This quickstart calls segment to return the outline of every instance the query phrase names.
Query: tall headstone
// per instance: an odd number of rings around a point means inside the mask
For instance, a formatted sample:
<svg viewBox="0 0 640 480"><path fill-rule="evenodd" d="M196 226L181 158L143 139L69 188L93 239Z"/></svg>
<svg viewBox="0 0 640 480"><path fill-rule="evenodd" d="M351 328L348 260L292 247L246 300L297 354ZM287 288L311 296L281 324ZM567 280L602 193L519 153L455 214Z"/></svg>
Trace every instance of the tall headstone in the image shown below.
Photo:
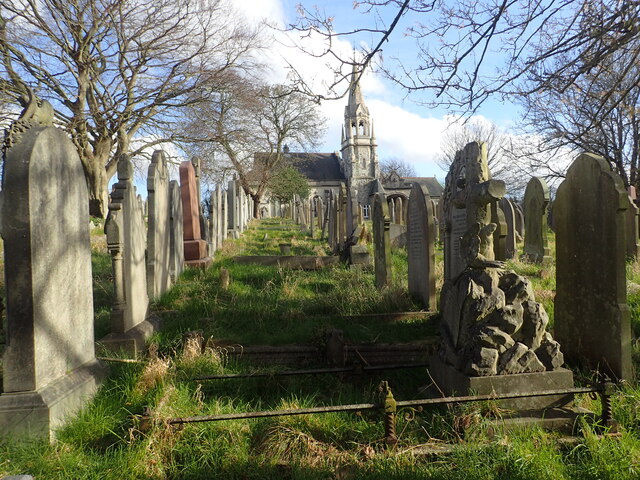
<svg viewBox="0 0 640 480"><path fill-rule="evenodd" d="M147 199L148 211L147 252L147 290L150 298L158 297L171 286L170 267L170 206L169 181L166 157L163 151L158 150L153 153L148 172L147 185L148 195Z"/></svg>
<svg viewBox="0 0 640 480"><path fill-rule="evenodd" d="M227 195L227 207L228 212L227 221L227 226L228 234L235 238L237 230L237 199L236 182L234 178L228 182Z"/></svg>
<svg viewBox="0 0 640 480"><path fill-rule="evenodd" d="M175 282L184 269L184 253L183 232L184 228L183 221L183 211L180 184L175 180L169 182L170 198L170 274L173 282Z"/></svg>
<svg viewBox="0 0 640 480"><path fill-rule="evenodd" d="M487 163L486 145L473 142L457 153L447 177L443 198L445 202L445 222L457 221L466 225L465 231L456 246L461 263L454 257L449 257L449 264L445 266L445 281L441 294L442 328L439 355L430 360L430 372L434 381L445 394L496 393L526 392L534 390L558 390L573 386L572 372L561 368L563 358L558 344L545 329L549 320L543 306L536 301L529 281L515 272L503 270L503 262L494 259L493 236L496 226L491 220L491 206L505 195L505 182L491 179ZM507 408L527 409L547 407L554 404L561 405L571 400L571 396L563 395L514 401ZM445 251L453 245L450 224L446 226ZM452 213L452 209L465 210L463 219Z"/></svg>
<svg viewBox="0 0 640 480"><path fill-rule="evenodd" d="M637 259L639 246L638 244L639 230L638 217L639 219L639 210L635 203L637 199L635 187L632 186L628 187L629 202L629 206L626 217L626 245L627 249L626 254L628 259Z"/></svg>
<svg viewBox="0 0 640 480"><path fill-rule="evenodd" d="M390 220L388 206L385 196L381 193L376 193L373 199L373 220L374 254L375 278L375 284L378 289L382 289L390 285L392 280L391 261L391 250L389 228L390 230Z"/></svg>
<svg viewBox="0 0 640 480"><path fill-rule="evenodd" d="M505 216L501 208L499 207L498 202L491 202L491 222L496 225L496 229L493 234L494 255L496 260L504 261L507 260L506 249L507 225Z"/></svg>
<svg viewBox="0 0 640 480"><path fill-rule="evenodd" d="M427 310L436 310L435 247L435 233L436 229L434 219L433 205L429 197L416 181L412 186L408 204L407 247L408 253L408 287L409 293L418 298Z"/></svg>
<svg viewBox="0 0 640 480"><path fill-rule="evenodd" d="M524 213L521 205L517 202L513 202L514 211L516 220L515 225L516 223L516 234L517 232L516 239L518 241L524 241L525 229Z"/></svg>
<svg viewBox="0 0 640 480"><path fill-rule="evenodd" d="M338 247L341 251L343 249L346 243L348 233L347 210L347 193L346 189L344 185L342 185L339 191L338 198L337 213L338 211Z"/></svg>
<svg viewBox="0 0 640 480"><path fill-rule="evenodd" d="M402 225L406 225L403 216L403 201L402 197L396 197L394 200L394 208L395 212L394 217L395 219L395 223Z"/></svg>
<svg viewBox="0 0 640 480"><path fill-rule="evenodd" d="M502 198L499 203L501 209L503 213L506 225L505 250L505 255L507 260L512 259L516 256L517 252L516 233L516 228L515 224L516 220L515 215L514 208L510 200L506 198Z"/></svg>
<svg viewBox="0 0 640 480"><path fill-rule="evenodd" d="M625 217L630 202L622 181L603 158L590 154L582 154L577 157L568 170L565 179L558 189L554 206L554 220L556 231L556 262L555 335L562 344L567 359L582 364L619 379L632 379L630 312L626 302L625 245Z"/></svg>
<svg viewBox="0 0 640 480"><path fill-rule="evenodd" d="M184 230L183 234L184 242L184 253L187 266L202 268L206 268L212 263L212 259L208 256L208 246L206 241L202 239L200 216L200 207L198 195L198 187L192 162L186 161L182 161L179 167L183 213L183 220Z"/></svg>
<svg viewBox="0 0 640 480"><path fill-rule="evenodd" d="M13 145L7 150L2 181L1 231L4 242L7 331L7 343L3 361L3 392L0 396L0 436L15 438L22 436L37 436L52 439L54 430L62 425L66 417L76 412L95 391L104 371L95 358L94 341L91 254L89 235L89 198L82 165L75 148L66 133L53 127L33 126L18 137L13 137Z"/></svg>
<svg viewBox="0 0 640 480"><path fill-rule="evenodd" d="M217 218L216 225L216 248L219 249L222 245L223 239L223 217L224 219L223 193L219 184L215 190L215 196L216 200L215 205L215 214Z"/></svg>
<svg viewBox="0 0 640 480"><path fill-rule="evenodd" d="M548 207L550 199L549 190L545 180L538 177L533 177L528 183L525 191L524 200L524 218L525 224L524 247L524 256L527 261L538 263L549 262L551 259L549 252L547 237L548 224L547 219Z"/></svg>
<svg viewBox="0 0 640 480"><path fill-rule="evenodd" d="M147 322L149 301L146 262L146 244L147 236L144 219L144 211L141 199L137 196L133 182L133 164L127 155L123 154L118 161L117 168L118 183L114 184L109 207L109 213L105 222L107 246L112 258L114 293L111 315L111 333L99 341L106 350L122 351L134 355L144 348L144 340L149 337L157 325Z"/></svg>

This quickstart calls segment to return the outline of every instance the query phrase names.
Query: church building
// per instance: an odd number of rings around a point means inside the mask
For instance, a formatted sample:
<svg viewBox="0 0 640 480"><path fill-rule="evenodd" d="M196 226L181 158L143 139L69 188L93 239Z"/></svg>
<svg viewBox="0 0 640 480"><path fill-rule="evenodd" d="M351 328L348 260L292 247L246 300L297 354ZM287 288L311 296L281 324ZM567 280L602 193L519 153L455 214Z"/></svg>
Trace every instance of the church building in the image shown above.
<svg viewBox="0 0 640 480"><path fill-rule="evenodd" d="M284 160L296 168L308 179L311 199L320 198L325 202L331 191L336 197L342 185L351 190L352 196L356 198L365 219L371 218L371 195L379 191L384 191L389 202L398 197L406 203L413 183L417 182L427 189L432 199L436 201L440 198L443 188L435 177L401 177L392 174L387 182L382 182L373 122L363 97L356 73L352 72L348 101L345 108L344 119L341 135L341 152L322 153L290 152L286 146L284 152ZM268 210L271 215L275 215L272 205Z"/></svg>

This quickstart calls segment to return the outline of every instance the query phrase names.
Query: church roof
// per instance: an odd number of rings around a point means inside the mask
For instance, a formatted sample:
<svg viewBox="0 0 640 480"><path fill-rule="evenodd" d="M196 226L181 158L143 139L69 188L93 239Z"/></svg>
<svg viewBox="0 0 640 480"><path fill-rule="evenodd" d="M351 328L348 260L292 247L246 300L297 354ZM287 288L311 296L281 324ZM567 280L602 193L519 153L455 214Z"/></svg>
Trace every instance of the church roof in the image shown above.
<svg viewBox="0 0 640 480"><path fill-rule="evenodd" d="M435 177L400 177L393 173L388 181L384 182L384 186L387 191L398 190L410 190L414 182L417 183L428 190L430 196L437 197L441 197L443 192L443 187Z"/></svg>
<svg viewBox="0 0 640 480"><path fill-rule="evenodd" d="M284 160L293 166L310 181L315 182L336 182L345 181L345 177L341 170L340 165L339 158L336 153L318 153L296 152L283 152ZM256 159L268 155L265 153L256 153Z"/></svg>

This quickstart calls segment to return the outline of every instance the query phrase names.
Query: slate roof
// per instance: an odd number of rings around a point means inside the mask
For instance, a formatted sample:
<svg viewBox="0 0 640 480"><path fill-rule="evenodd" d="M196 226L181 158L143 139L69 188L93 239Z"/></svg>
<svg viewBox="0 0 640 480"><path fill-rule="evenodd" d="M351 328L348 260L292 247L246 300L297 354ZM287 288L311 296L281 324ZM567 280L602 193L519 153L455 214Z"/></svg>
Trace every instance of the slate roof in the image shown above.
<svg viewBox="0 0 640 480"><path fill-rule="evenodd" d="M295 152L288 152L283 154L285 160L289 162L295 167L312 182L338 182L346 180L340 168L339 157L334 153L317 153ZM267 155L262 153L257 153L255 158L259 159L263 155Z"/></svg>
<svg viewBox="0 0 640 480"><path fill-rule="evenodd" d="M429 192L430 196L437 197L441 197L444 189L435 177L400 177L396 175L389 180L391 181L384 182L384 187L387 191L398 190L408 190L412 188L413 183L417 183L423 187L426 187Z"/></svg>

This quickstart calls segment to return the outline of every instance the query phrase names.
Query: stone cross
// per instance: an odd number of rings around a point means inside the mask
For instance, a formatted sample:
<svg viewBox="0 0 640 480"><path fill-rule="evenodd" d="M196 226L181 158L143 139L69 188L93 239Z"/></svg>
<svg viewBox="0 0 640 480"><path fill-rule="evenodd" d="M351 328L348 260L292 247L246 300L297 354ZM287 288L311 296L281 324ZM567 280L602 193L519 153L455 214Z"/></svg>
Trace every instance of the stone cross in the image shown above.
<svg viewBox="0 0 640 480"><path fill-rule="evenodd" d="M483 268L489 266L499 266L494 257L492 235L496 227L491 221L490 204L501 199L505 193L505 185L503 181L491 179L488 170L486 144L473 142L457 153L447 177L444 197L445 229L445 281L453 280L467 267Z"/></svg>

